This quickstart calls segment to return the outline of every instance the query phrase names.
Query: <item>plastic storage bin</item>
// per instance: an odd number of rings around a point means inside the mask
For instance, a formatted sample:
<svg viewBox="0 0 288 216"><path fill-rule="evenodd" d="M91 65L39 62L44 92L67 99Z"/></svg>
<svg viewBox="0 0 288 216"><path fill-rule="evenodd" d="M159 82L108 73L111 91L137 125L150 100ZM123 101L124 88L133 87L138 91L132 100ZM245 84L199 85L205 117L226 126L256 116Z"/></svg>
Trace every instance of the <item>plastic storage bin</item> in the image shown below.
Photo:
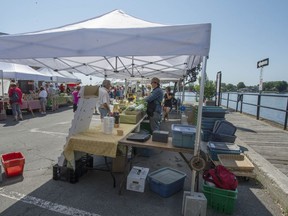
<svg viewBox="0 0 288 216"><path fill-rule="evenodd" d="M204 183L202 189L205 196L207 200L208 204L208 206L217 211L222 213L231 214L233 213L235 202L237 198L238 190L236 189L235 191L231 190L226 190L217 188L213 186L209 186L208 184Z"/></svg>
<svg viewBox="0 0 288 216"><path fill-rule="evenodd" d="M219 120L217 121L216 121L213 129L213 133L219 134L232 135L230 136L234 135L237 129L233 124L225 120Z"/></svg>
<svg viewBox="0 0 288 216"><path fill-rule="evenodd" d="M196 130L195 126L190 125L172 124L171 128L172 130L172 145L176 147L193 148L195 143L195 140Z"/></svg>
<svg viewBox="0 0 288 216"><path fill-rule="evenodd" d="M2 154L1 156L1 160L7 177L10 177L19 175L23 174L25 159L24 155L20 152L11 152L13 153Z"/></svg>
<svg viewBox="0 0 288 216"><path fill-rule="evenodd" d="M218 154L235 154L239 155L241 152L241 150L239 146L235 144L231 143L223 142L215 142L209 141L207 147L208 145L208 151L211 159L215 161L218 161Z"/></svg>
<svg viewBox="0 0 288 216"><path fill-rule="evenodd" d="M226 110L221 107L215 106L204 106L203 109L202 113L202 117L206 117L221 118L225 118Z"/></svg>
<svg viewBox="0 0 288 216"><path fill-rule="evenodd" d="M177 170L167 167L166 167L153 172L149 174L148 173L148 178L149 186L150 190L158 194L163 197L168 197L183 189L184 183L186 176L186 174Z"/></svg>
<svg viewBox="0 0 288 216"><path fill-rule="evenodd" d="M219 134L212 133L210 139L212 140L210 141L225 142L234 143L237 137L238 136L233 135Z"/></svg>

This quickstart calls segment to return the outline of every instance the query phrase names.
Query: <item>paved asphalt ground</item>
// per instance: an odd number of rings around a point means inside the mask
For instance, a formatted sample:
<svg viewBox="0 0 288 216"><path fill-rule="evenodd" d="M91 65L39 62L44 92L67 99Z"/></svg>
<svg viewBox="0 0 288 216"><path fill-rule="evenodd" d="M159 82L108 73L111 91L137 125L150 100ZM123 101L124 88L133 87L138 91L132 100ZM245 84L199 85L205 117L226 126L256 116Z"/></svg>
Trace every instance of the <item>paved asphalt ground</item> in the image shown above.
<svg viewBox="0 0 288 216"><path fill-rule="evenodd" d="M11 115L6 121L0 121L0 154L19 151L25 155L26 162L23 176L8 178L2 173L3 181L0 185L0 216L44 216L69 215L88 216L92 215L99 216L163 216L177 216L181 214L183 190L168 198L163 198L149 190L148 184L146 184L145 192L141 193L124 190L122 195L118 194L120 180L123 175L115 173L116 181L116 188L113 188L113 182L109 172L92 170L83 176L78 183L72 184L68 182L52 180L52 167L56 162L62 151L73 116L72 107L65 107L56 112L50 112L45 116L35 112L35 117L28 113L24 115L24 120L19 122L13 122ZM271 199L269 195L254 178L247 181L239 179L238 196L235 205L233 215L250 216L256 215L267 216L273 215L278 216L283 215L281 209L275 201ZM189 170L183 160L177 153L158 151L152 151L151 157L139 157L134 161L134 165L149 167L151 172L163 167L171 167L187 173L187 177L185 181L184 190L190 190L191 177ZM101 166L103 162L102 157L97 157L93 165ZM208 208L207 215L225 215ZM99 116L94 116L91 124L99 124Z"/></svg>

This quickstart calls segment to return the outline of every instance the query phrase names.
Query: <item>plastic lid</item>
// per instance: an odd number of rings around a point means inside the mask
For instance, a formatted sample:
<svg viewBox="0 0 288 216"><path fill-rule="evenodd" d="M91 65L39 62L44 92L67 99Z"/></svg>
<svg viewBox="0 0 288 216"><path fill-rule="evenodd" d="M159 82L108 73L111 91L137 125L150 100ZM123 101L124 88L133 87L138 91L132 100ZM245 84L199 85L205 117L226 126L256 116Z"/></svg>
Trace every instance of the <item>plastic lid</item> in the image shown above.
<svg viewBox="0 0 288 216"><path fill-rule="evenodd" d="M175 131L183 132L188 133L196 133L196 130L195 126L186 125L174 124L172 126L172 130Z"/></svg>
<svg viewBox="0 0 288 216"><path fill-rule="evenodd" d="M166 167L168 168L163 168L153 172L149 174L149 178L153 179L154 180L158 181L164 184L170 184L175 182L181 179L186 177L186 174L174 169L170 168Z"/></svg>

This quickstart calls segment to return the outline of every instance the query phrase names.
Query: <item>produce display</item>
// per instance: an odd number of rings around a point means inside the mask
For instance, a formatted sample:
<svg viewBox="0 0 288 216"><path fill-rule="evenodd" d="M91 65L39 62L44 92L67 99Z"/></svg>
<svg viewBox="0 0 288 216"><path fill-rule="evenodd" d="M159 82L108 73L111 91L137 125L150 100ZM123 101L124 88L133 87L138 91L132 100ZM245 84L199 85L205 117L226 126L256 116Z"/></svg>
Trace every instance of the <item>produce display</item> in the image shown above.
<svg viewBox="0 0 288 216"><path fill-rule="evenodd" d="M126 109L126 110L131 111L138 111L145 112L147 109L147 102L142 98L140 98L136 100L135 103L131 102L129 104Z"/></svg>

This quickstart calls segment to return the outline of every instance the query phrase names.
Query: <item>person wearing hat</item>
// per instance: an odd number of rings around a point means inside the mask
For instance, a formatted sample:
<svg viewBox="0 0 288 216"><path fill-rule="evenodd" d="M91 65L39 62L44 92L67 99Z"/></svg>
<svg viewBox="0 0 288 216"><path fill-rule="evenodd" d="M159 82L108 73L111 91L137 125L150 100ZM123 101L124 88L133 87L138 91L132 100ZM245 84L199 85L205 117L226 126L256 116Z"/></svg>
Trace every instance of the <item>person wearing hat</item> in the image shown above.
<svg viewBox="0 0 288 216"><path fill-rule="evenodd" d="M160 87L160 80L156 77L155 77L151 79L151 85L153 90L152 91L150 95L145 98L145 100L148 104L147 105L147 114L149 118L150 127L152 131L161 129L160 128L161 115L162 109L161 104L163 100L163 92L161 88Z"/></svg>
<svg viewBox="0 0 288 216"><path fill-rule="evenodd" d="M102 119L109 114L110 115L112 115L112 113L110 109L110 100L109 91L112 85L111 84L110 80L104 80L102 83L102 87L99 88L99 103L98 105L101 119Z"/></svg>

